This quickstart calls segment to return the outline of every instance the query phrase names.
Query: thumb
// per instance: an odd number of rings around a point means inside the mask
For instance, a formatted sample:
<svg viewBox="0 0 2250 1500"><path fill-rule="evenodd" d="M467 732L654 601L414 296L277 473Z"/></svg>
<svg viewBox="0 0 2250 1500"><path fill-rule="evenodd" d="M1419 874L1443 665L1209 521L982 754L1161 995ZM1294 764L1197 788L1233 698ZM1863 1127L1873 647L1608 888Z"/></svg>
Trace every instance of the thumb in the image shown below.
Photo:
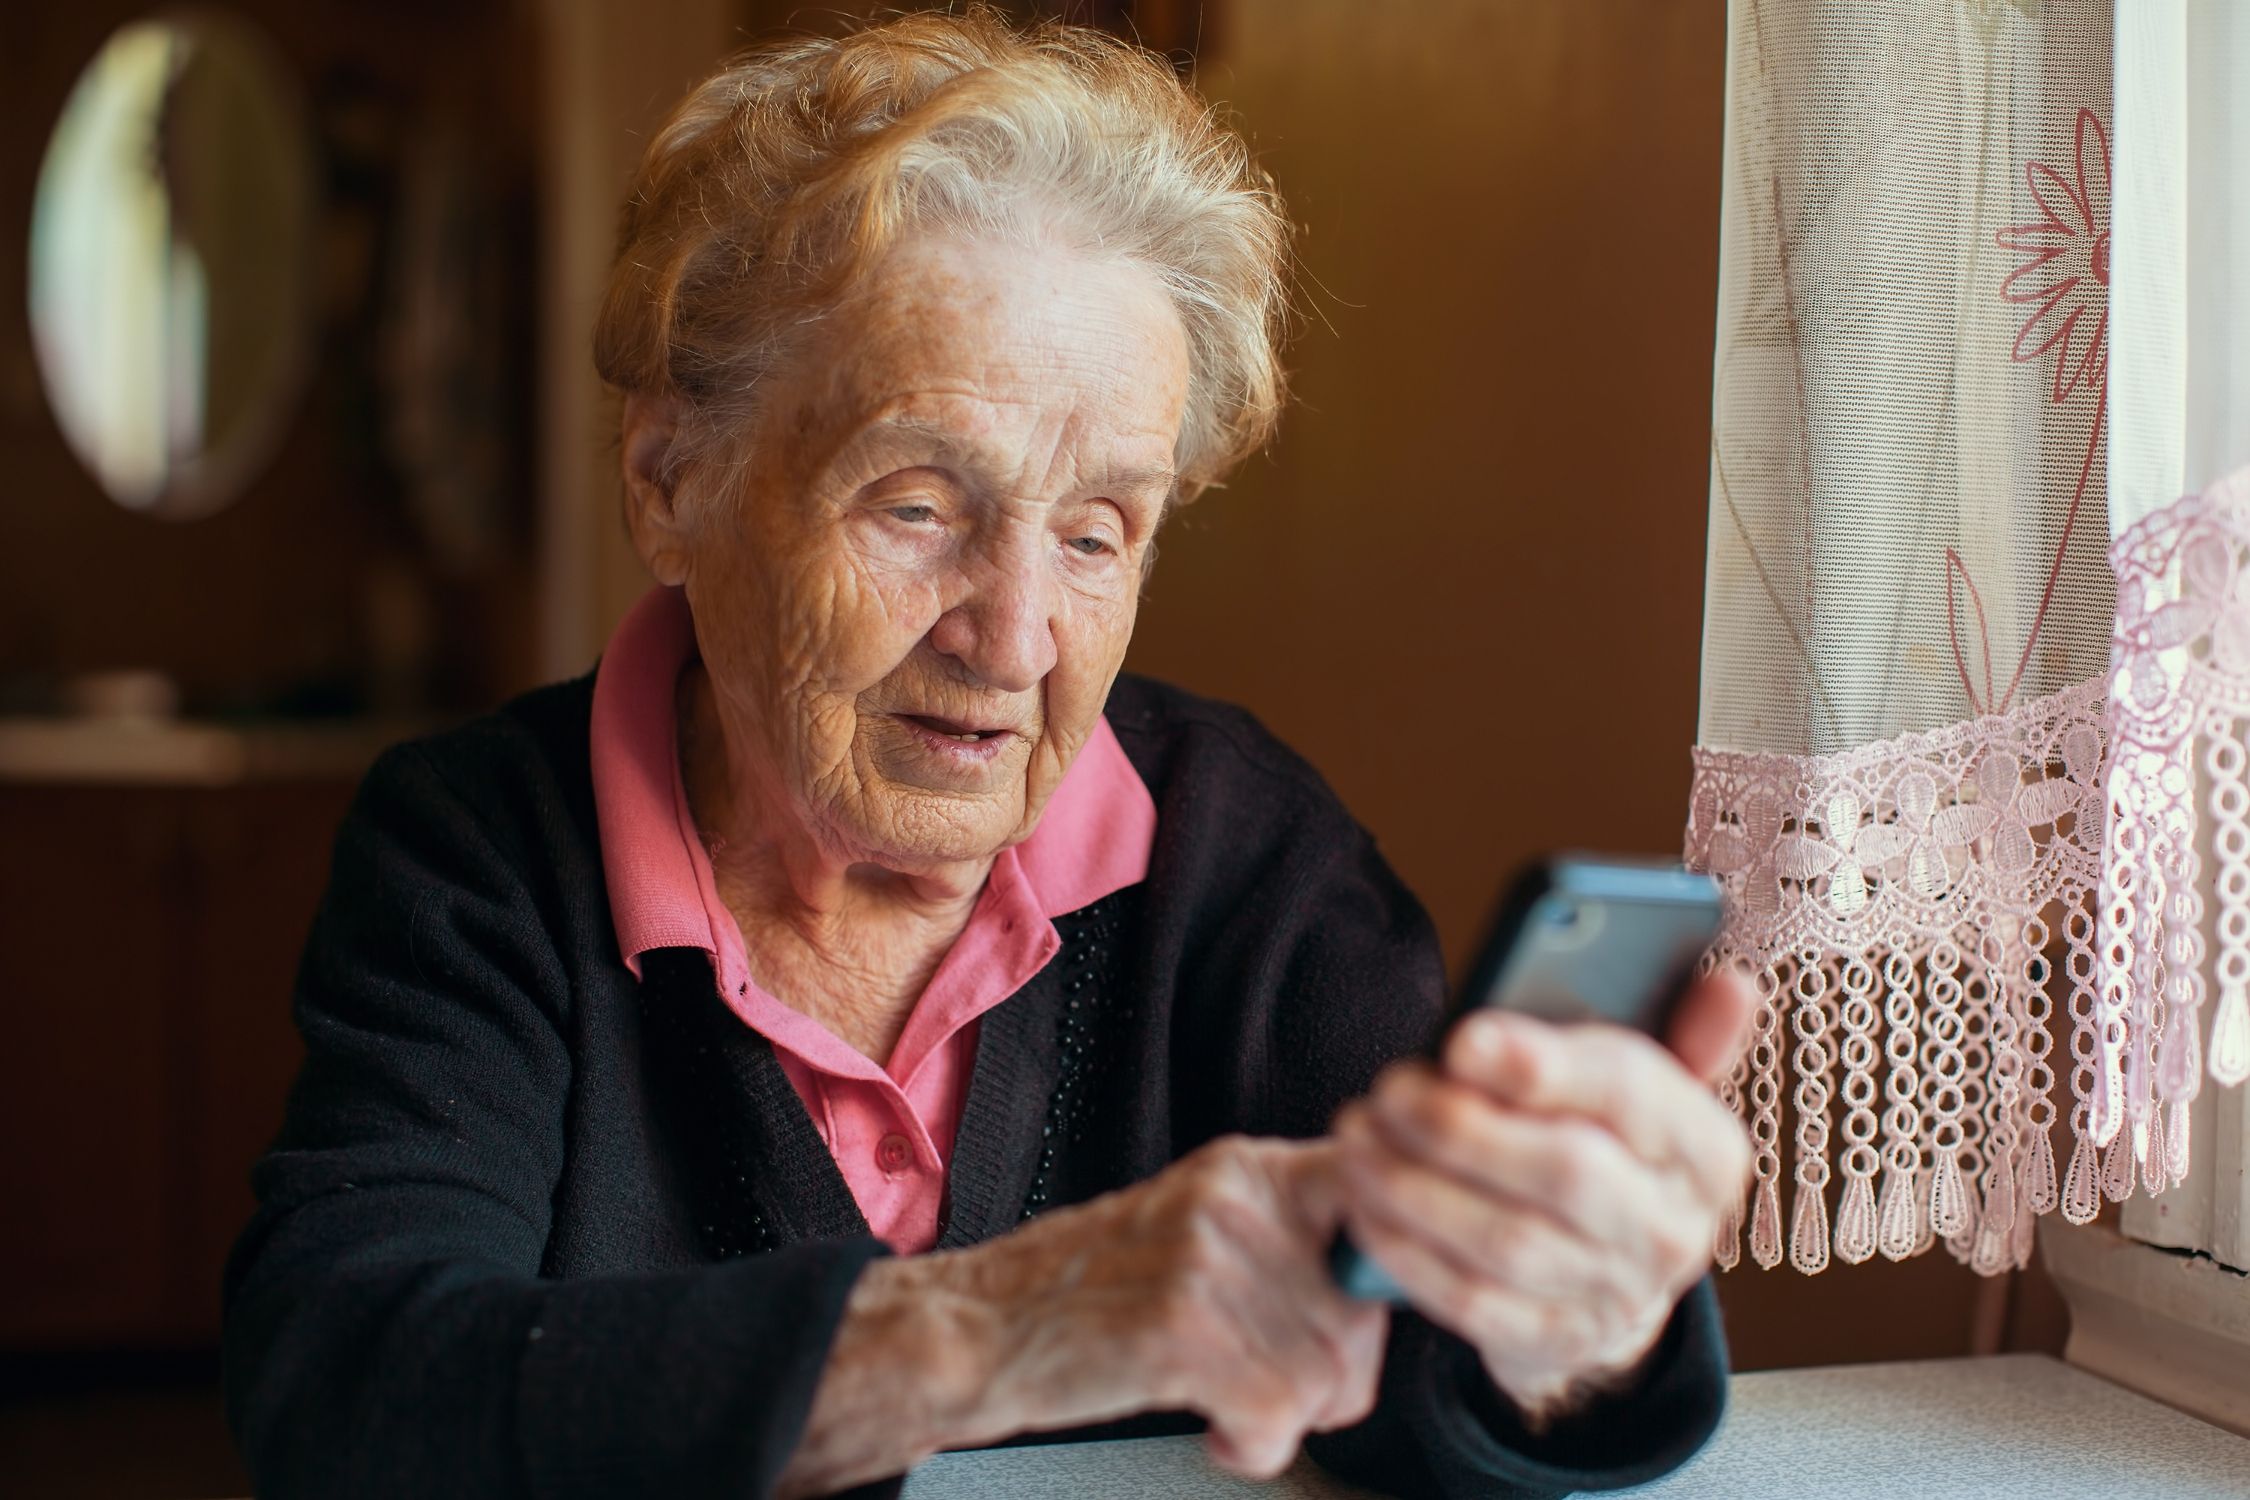
<svg viewBox="0 0 2250 1500"><path fill-rule="evenodd" d="M1296 1457L1298 1438L1285 1433L1251 1430L1212 1416L1206 1435L1207 1450L1218 1467L1259 1482L1277 1478Z"/></svg>
<svg viewBox="0 0 2250 1500"><path fill-rule="evenodd" d="M1668 1029L1667 1044L1686 1069L1706 1082L1715 1082L1730 1073L1748 1040L1749 1027L1759 1005L1758 993L1745 972L1735 966L1723 966L1695 984L1681 1000Z"/></svg>
<svg viewBox="0 0 2250 1500"><path fill-rule="evenodd" d="M1290 1143L1274 1164L1274 1181L1282 1199L1296 1219L1324 1238L1341 1227L1347 1198L1342 1175L1341 1147L1331 1138Z"/></svg>

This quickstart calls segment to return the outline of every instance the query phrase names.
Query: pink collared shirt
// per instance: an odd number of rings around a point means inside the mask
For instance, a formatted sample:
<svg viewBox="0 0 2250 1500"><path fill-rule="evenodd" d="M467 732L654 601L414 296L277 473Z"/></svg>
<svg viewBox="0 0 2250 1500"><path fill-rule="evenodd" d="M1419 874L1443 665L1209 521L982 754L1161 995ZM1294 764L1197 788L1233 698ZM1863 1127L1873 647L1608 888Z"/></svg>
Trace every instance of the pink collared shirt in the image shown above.
<svg viewBox="0 0 2250 1500"><path fill-rule="evenodd" d="M1156 829L1155 803L1105 720L1100 721L1052 796L1033 835L998 855L965 927L919 997L887 1065L865 1057L816 1020L770 995L753 977L739 927L717 894L711 864L690 815L678 757L675 700L679 674L697 653L692 615L679 589L656 588L636 604L613 637L597 671L591 721L591 771L609 899L620 952L637 977L642 953L661 947L695 947L709 953L722 998L745 1023L768 1039L873 1232L902 1254L927 1250L935 1243L951 1153L974 1060L978 1016L1009 998L1053 957L1061 942L1051 920L1144 879Z"/></svg>

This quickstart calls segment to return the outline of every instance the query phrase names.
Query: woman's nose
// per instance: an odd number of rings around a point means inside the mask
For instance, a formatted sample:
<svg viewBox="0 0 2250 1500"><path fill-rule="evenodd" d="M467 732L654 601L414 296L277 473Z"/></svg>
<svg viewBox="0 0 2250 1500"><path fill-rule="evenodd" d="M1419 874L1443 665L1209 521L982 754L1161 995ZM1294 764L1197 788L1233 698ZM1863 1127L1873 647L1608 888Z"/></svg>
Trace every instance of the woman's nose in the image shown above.
<svg viewBox="0 0 2250 1500"><path fill-rule="evenodd" d="M933 647L959 661L981 684L1006 693L1025 692L1038 684L1056 664L1055 583L1040 559L1009 557L979 571L966 597L939 619L930 636Z"/></svg>

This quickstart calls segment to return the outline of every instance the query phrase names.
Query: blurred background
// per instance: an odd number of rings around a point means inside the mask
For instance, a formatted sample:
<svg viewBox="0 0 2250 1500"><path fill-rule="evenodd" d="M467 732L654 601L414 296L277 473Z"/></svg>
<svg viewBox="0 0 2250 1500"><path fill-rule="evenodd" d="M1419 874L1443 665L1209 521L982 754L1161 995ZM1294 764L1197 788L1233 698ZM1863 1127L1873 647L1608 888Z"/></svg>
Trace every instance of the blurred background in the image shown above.
<svg viewBox="0 0 2250 1500"><path fill-rule="evenodd" d="M0 1090L0 1473L43 1494L243 1494L217 1401L218 1274L296 1060L287 989L342 808L376 748L588 666L644 581L618 521L613 421L586 351L619 195L647 132L681 91L733 48L776 28L831 29L872 8L725 0L236 0L154 16L119 0L16 0L0 27ZM1723 102L1724 6L1675 0L1025 0L1006 8L1112 26L1168 52L1241 121L1303 225L1304 326L1293 357L1299 400L1273 450L1171 524L1129 665L1250 707L1324 770L1432 910L1458 964L1504 871L1553 846L1664 853L1678 848L1695 722ZM1721 1283L1739 1364L1747 1368L2061 1346L2061 1311L2039 1273L1985 1283L1938 1256L1800 1275L1738 1270Z"/></svg>

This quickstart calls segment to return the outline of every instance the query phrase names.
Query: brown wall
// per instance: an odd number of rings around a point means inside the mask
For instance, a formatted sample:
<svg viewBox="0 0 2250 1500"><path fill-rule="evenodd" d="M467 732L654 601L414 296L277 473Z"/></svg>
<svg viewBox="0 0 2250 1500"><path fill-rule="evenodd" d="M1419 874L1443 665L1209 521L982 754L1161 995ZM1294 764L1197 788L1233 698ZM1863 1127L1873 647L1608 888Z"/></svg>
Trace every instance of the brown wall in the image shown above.
<svg viewBox="0 0 2250 1500"><path fill-rule="evenodd" d="M1430 906L1456 964L1507 868L1532 852L1557 846L1666 853L1678 848L1695 720L1723 72L1721 8L1656 0L1427 1L1375 8L1345 0L1244 0L1228 9L1226 52L1203 70L1202 86L1238 110L1304 229L1306 325L1294 357L1299 401L1270 455L1181 515L1166 536L1131 666L1252 707L1329 776Z"/></svg>

